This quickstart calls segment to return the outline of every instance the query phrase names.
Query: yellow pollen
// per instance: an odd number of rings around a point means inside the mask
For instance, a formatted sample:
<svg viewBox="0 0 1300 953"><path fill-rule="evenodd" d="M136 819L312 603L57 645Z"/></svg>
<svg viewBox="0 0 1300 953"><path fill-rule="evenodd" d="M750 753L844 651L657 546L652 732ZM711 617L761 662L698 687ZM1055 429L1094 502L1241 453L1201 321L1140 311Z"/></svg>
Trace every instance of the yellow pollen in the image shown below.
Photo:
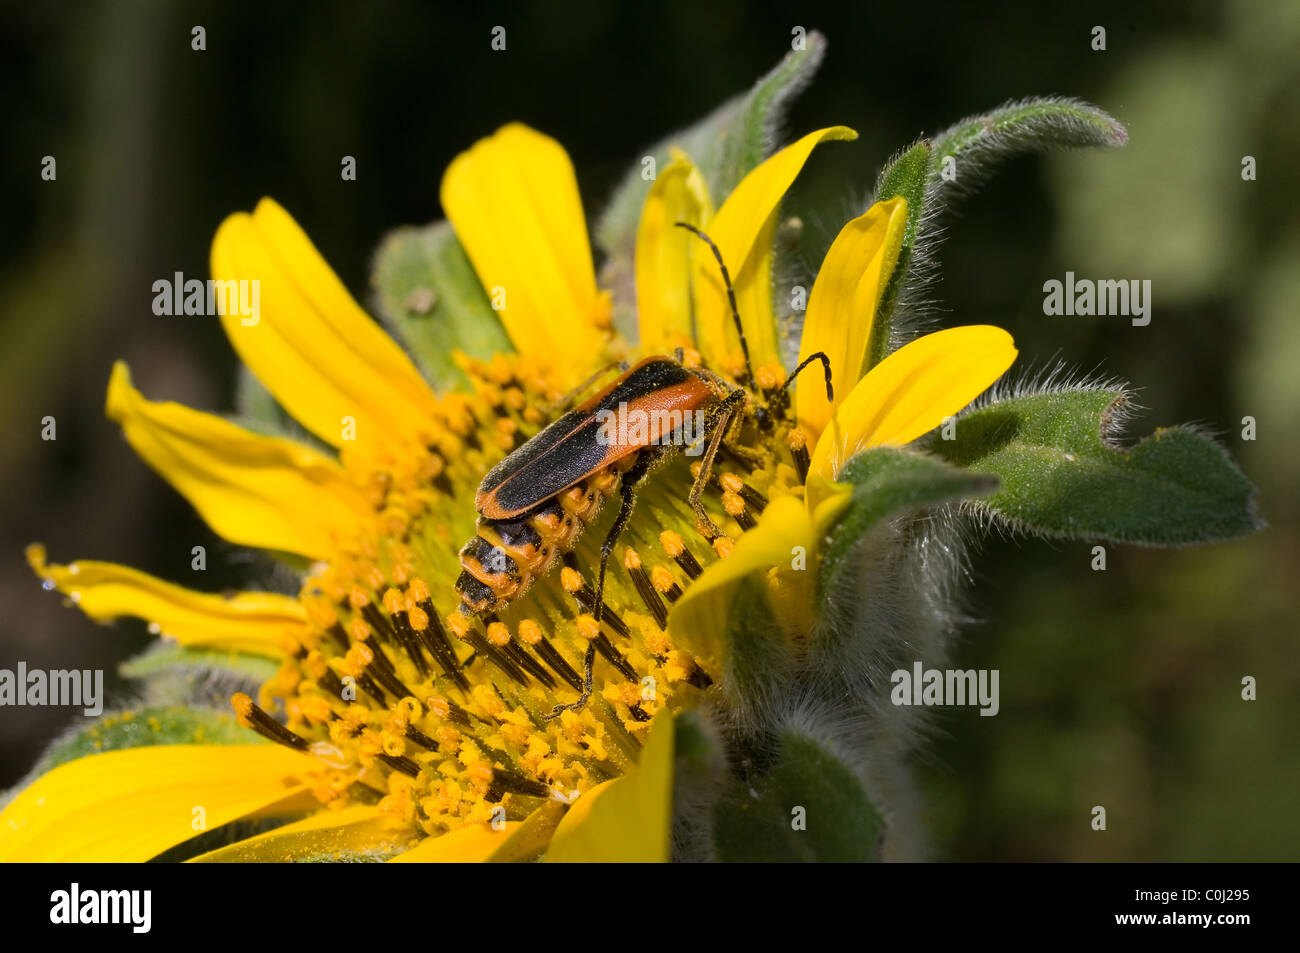
<svg viewBox="0 0 1300 953"><path fill-rule="evenodd" d="M728 491L723 494L722 501L724 510L730 515L734 517L738 517L745 511L745 503L743 499L739 494Z"/></svg>
<svg viewBox="0 0 1300 953"><path fill-rule="evenodd" d="M623 683L606 688L602 694L605 699L613 703L620 702L630 707L636 705L640 702L641 686L635 683Z"/></svg>
<svg viewBox="0 0 1300 953"><path fill-rule="evenodd" d="M796 426L790 430L786 437L789 447L793 450L797 451L805 448L807 444L807 438L802 429Z"/></svg>
<svg viewBox="0 0 1300 953"><path fill-rule="evenodd" d="M561 573L561 585L568 593L572 594L581 591L584 585L581 575L575 570L567 566L562 568Z"/></svg>
<svg viewBox="0 0 1300 953"><path fill-rule="evenodd" d="M251 697L245 693L235 693L231 699L231 703L241 721L250 715L254 706Z"/></svg>
<svg viewBox="0 0 1300 953"><path fill-rule="evenodd" d="M538 644L541 641L543 634L541 627L536 621L530 618L526 618L520 622L518 629L518 633L521 640L526 644L530 646Z"/></svg>
<svg viewBox="0 0 1300 953"><path fill-rule="evenodd" d="M362 618L354 618L349 625L349 633L355 641L362 642L368 640L371 634L371 628Z"/></svg>
<svg viewBox="0 0 1300 953"><path fill-rule="evenodd" d="M337 615L333 608L326 601L316 598L303 600L304 607L309 621L319 629L327 630L337 623Z"/></svg>
<svg viewBox="0 0 1300 953"><path fill-rule="evenodd" d="M428 586L422 578L417 577L412 579L408 587L408 595L413 602L417 603L421 603L430 599L430 592Z"/></svg>
<svg viewBox="0 0 1300 953"><path fill-rule="evenodd" d="M482 793L486 793L491 784L494 777L494 771L490 764L480 761L468 766L467 776L470 782Z"/></svg>
<svg viewBox="0 0 1300 953"><path fill-rule="evenodd" d="M755 380L760 389L767 391L773 390L780 386L784 379L783 369L775 363L761 366L755 370Z"/></svg>
<svg viewBox="0 0 1300 953"><path fill-rule="evenodd" d="M370 597L366 592L358 587L353 589L349 594L348 601L351 608L355 611L363 608L371 602Z"/></svg>
<svg viewBox="0 0 1300 953"><path fill-rule="evenodd" d="M670 572L663 565L656 565L651 570L650 576L652 584L657 591L661 593L667 593L675 584L675 580Z"/></svg>
<svg viewBox="0 0 1300 953"><path fill-rule="evenodd" d="M675 559L681 554L685 547L681 536L674 531L666 530L661 533L659 539L665 551L670 557Z"/></svg>
<svg viewBox="0 0 1300 953"><path fill-rule="evenodd" d="M323 655L318 650L312 650L302 661L302 666L303 670L310 678L318 680L323 677L328 669L328 667Z"/></svg>
<svg viewBox="0 0 1300 953"><path fill-rule="evenodd" d="M744 486L744 482L740 477L733 473L721 473L719 476L719 481L724 491L735 493L740 493Z"/></svg>
<svg viewBox="0 0 1300 953"><path fill-rule="evenodd" d="M440 696L430 696L425 699L425 705L428 709L431 715L440 719L445 719L450 713L451 709L448 700Z"/></svg>
<svg viewBox="0 0 1300 953"><path fill-rule="evenodd" d="M495 719L499 718L504 712L506 707L491 686L485 685L476 685L473 690L474 699L488 716Z"/></svg>
<svg viewBox="0 0 1300 953"><path fill-rule="evenodd" d="M457 610L447 616L446 621L448 627L456 637L463 640L468 636L471 628L470 620Z"/></svg>
<svg viewBox="0 0 1300 953"><path fill-rule="evenodd" d="M646 633L645 638L646 649L652 655L658 656L666 654L671 648L671 643L668 639L666 633L656 629L652 629Z"/></svg>
<svg viewBox="0 0 1300 953"><path fill-rule="evenodd" d="M308 696L301 699L299 707L302 715L306 720L314 724L325 724L329 722L332 716L332 711L327 701L319 696Z"/></svg>
<svg viewBox="0 0 1300 953"><path fill-rule="evenodd" d="M412 606L407 610L408 616L408 623L414 631L421 632L427 629L429 624L428 614L418 607Z"/></svg>
<svg viewBox="0 0 1300 953"><path fill-rule="evenodd" d="M384 610L390 615L394 615L400 611L404 611L404 607L402 595L396 588L389 588L384 593L382 599Z"/></svg>
<svg viewBox="0 0 1300 953"><path fill-rule="evenodd" d="M735 543L729 537L721 536L713 541L713 549L720 558L725 558L731 555Z"/></svg>
<svg viewBox="0 0 1300 953"><path fill-rule="evenodd" d="M678 682L689 678L695 667L694 661L689 654L679 650L674 650L668 653L664 671L670 682Z"/></svg>
<svg viewBox="0 0 1300 953"><path fill-rule="evenodd" d="M584 613L579 615L576 623L578 636L585 641L590 641L596 639L600 634L600 626L592 615Z"/></svg>
<svg viewBox="0 0 1300 953"><path fill-rule="evenodd" d="M626 547L624 554L624 567L630 571L640 569L642 564L639 554L631 547Z"/></svg>
<svg viewBox="0 0 1300 953"><path fill-rule="evenodd" d="M487 630L487 638L489 643L497 647L503 647L511 642L510 632L503 623L495 622L488 625Z"/></svg>

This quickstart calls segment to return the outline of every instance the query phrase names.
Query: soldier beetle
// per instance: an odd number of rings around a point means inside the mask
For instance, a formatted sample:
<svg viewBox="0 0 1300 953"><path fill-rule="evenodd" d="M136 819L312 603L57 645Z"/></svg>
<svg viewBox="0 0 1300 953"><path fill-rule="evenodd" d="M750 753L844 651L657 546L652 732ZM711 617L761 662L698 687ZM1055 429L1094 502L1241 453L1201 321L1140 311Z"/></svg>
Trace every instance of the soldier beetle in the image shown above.
<svg viewBox="0 0 1300 953"><path fill-rule="evenodd" d="M760 428L771 429L773 416L785 413L785 401L773 407L758 389L728 270L714 241L693 225L677 222L709 245L720 269L744 357L747 386L735 386L706 368L687 365L682 348L673 357L651 356L630 367L621 364L622 374L599 393L568 411L509 454L486 475L476 493L477 533L459 552L462 572L455 583L463 611L480 617L523 596L535 580L543 577L574 547L583 530L594 521L604 501L616 492L621 496L621 508L603 542L591 611L599 625L604 611L603 595L608 557L631 517L637 488L658 463L683 445L694 414L702 414L703 425L688 453L703 454L688 500L710 541L722 533L703 507L702 498L722 442L751 412ZM591 695L595 640L586 647L584 689L578 702L556 707L550 718L567 709L580 709ZM829 358L819 351L802 362L776 391L783 394L811 361L822 361L828 399L833 400ZM608 427L610 418L625 419L633 413L646 425L636 428ZM578 389L579 393L611 368L607 368ZM731 451L743 456L742 447Z"/></svg>

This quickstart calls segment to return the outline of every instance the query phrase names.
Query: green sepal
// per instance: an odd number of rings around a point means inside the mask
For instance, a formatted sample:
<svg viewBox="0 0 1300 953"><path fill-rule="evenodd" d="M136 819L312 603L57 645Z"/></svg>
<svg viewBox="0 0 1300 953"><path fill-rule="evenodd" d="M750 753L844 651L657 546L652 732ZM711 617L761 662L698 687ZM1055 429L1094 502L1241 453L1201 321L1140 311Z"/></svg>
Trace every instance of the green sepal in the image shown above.
<svg viewBox="0 0 1300 953"><path fill-rule="evenodd" d="M936 457L907 450L882 447L867 450L850 459L836 477L837 482L854 485L851 501L829 532L823 546L818 582L818 594L834 591L842 573L853 570L856 544L878 523L900 513L949 500L974 498L992 492L999 484L996 476L955 467Z"/></svg>
<svg viewBox="0 0 1300 953"><path fill-rule="evenodd" d="M669 625L677 645L698 657L717 659L721 663L724 689L733 704L757 717L762 701L788 671L792 660L786 632L771 603L768 588L761 573L753 572L679 601L670 612Z"/></svg>
<svg viewBox="0 0 1300 953"><path fill-rule="evenodd" d="M1103 111L1084 102L1068 98L1034 97L1012 102L985 113L965 118L933 138L930 165L930 180L940 186L955 184L964 191L982 181L997 163L1017 153L1056 147L1119 147L1127 144L1127 133L1123 125ZM942 177L947 159L955 160L955 177L951 183Z"/></svg>
<svg viewBox="0 0 1300 953"><path fill-rule="evenodd" d="M446 391L468 383L452 358L453 349L483 360L514 349L472 266L449 223L442 221L423 227L410 226L398 228L386 236L376 253L371 279L380 315L437 390Z"/></svg>
<svg viewBox="0 0 1300 953"><path fill-rule="evenodd" d="M226 673L259 685L274 677L279 664L271 658L239 652L190 648L174 644L161 643L119 664L118 671L124 678L145 679L163 674L202 677L214 672Z"/></svg>
<svg viewBox="0 0 1300 953"><path fill-rule="evenodd" d="M771 766L759 775L734 780L713 807L713 828L716 850L720 860L736 862L862 862L878 860L883 823L857 775L832 751L802 731L788 727L779 734ZM801 807L804 830L796 829Z"/></svg>
<svg viewBox="0 0 1300 953"><path fill-rule="evenodd" d="M930 166L931 147L928 141L922 140L901 153L884 166L878 176L875 188L875 201L886 201L900 196L906 200L908 209L903 238L895 268L890 277L872 326L870 342L859 374L863 375L885 357L891 345L892 316L900 290L909 274L913 253L920 235L925 212Z"/></svg>
<svg viewBox="0 0 1300 953"><path fill-rule="evenodd" d="M1245 535L1263 525L1256 514L1256 489L1219 445L1206 435L1190 427L1163 428L1130 447L1116 443L1129 401L1125 391L1117 388L1080 386L1006 398L964 413L957 420L954 440L932 439L931 449L956 464L998 474L1003 486L977 505L1017 530L1048 536L1156 545L1176 545L1227 540Z"/></svg>
<svg viewBox="0 0 1300 953"><path fill-rule="evenodd" d="M653 156L657 172L671 161L669 146L676 146L686 152L702 174L716 208L745 176L775 150L788 105L811 81L826 52L826 39L814 30L806 35L804 49L791 51L749 91L728 101L693 126L665 137L645 152L617 185L592 234L607 259L601 285L614 291L616 325L626 333L634 323L632 277L636 234L644 202L654 179L643 178L644 156Z"/></svg>
<svg viewBox="0 0 1300 953"><path fill-rule="evenodd" d="M263 743L263 739L254 732L239 725L232 712L174 706L155 706L106 714L88 725L71 729L48 748L27 778L12 790L18 791L31 780L65 763L93 754L152 745L182 744L186 745L205 744L223 745Z"/></svg>

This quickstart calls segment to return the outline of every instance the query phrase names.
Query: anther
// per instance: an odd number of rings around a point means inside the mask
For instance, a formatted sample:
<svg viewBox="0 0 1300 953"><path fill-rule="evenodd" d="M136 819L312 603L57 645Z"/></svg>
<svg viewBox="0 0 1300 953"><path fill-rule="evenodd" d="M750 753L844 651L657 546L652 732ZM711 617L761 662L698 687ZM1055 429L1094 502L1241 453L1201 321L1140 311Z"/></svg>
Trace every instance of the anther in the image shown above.
<svg viewBox="0 0 1300 953"><path fill-rule="evenodd" d="M251 697L244 693L235 693L230 700L235 710L239 723L268 739L299 751L308 751L309 742L278 722L252 701Z"/></svg>
<svg viewBox="0 0 1300 953"><path fill-rule="evenodd" d="M384 593L383 600L384 608L393 621L399 641L422 678L428 678L432 671L419 647L419 639L409 623L405 606L401 593L396 588L390 588Z"/></svg>
<svg viewBox="0 0 1300 953"><path fill-rule="evenodd" d="M542 682L548 688L554 688L556 684L550 672L530 654L526 650L518 641L514 639L506 626L502 623L494 619L488 623L487 638L489 644L503 651L512 661Z"/></svg>
<svg viewBox="0 0 1300 953"><path fill-rule="evenodd" d="M752 529L756 524L756 520L746 511L746 503L739 493L724 491L722 499L724 511L737 520L743 530Z"/></svg>
<svg viewBox="0 0 1300 953"><path fill-rule="evenodd" d="M796 426L792 428L787 436L787 442L801 483L806 484L810 466L810 458L807 446L807 438L802 429Z"/></svg>
<svg viewBox="0 0 1300 953"><path fill-rule="evenodd" d="M682 596L683 591L670 572L662 565L653 566L650 574L651 582L657 592L663 594L670 603L674 603Z"/></svg>
<svg viewBox="0 0 1300 953"><path fill-rule="evenodd" d="M448 625L455 636L468 644L479 654L484 656L506 675L521 685L527 685L527 676L519 666L489 642L461 613L453 612L447 619Z"/></svg>
<svg viewBox="0 0 1300 953"><path fill-rule="evenodd" d="M666 629L668 611L643 566L639 555L632 547L626 547L624 555L624 564L643 603L654 618L657 625L662 631Z"/></svg>
<svg viewBox="0 0 1300 953"><path fill-rule="evenodd" d="M576 568L576 555L567 552L563 557L566 564L561 570L561 586L573 596L580 610L594 613L596 600L594 590L585 581ZM628 638L631 634L624 620L606 603L602 602L601 621L622 638Z"/></svg>
<svg viewBox="0 0 1300 953"><path fill-rule="evenodd" d="M660 534L660 541L665 551L692 580L696 579L702 574L703 570L700 564L686 547L680 535L672 531L665 531Z"/></svg>
<svg viewBox="0 0 1300 953"><path fill-rule="evenodd" d="M575 690L581 691L582 685L581 677L569 664L549 640L545 638L539 624L534 619L524 619L519 626L519 638L526 644L533 647L543 661L547 665L563 680Z"/></svg>
<svg viewBox="0 0 1300 953"><path fill-rule="evenodd" d="M719 482L724 491L732 492L740 495L747 505L752 509L760 513L765 509L769 502L766 496L745 482L738 476L732 473L722 473L719 477Z"/></svg>

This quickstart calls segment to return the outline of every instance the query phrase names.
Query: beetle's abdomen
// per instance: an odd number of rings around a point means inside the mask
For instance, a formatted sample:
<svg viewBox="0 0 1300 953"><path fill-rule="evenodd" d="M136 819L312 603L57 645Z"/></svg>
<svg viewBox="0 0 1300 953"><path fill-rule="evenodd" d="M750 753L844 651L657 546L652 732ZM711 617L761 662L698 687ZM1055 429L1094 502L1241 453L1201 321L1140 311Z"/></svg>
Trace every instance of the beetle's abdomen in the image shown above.
<svg viewBox="0 0 1300 953"><path fill-rule="evenodd" d="M463 570L456 582L456 589L465 607L476 615L496 609L523 596L535 580L544 577L561 557L572 549L583 530L596 518L604 501L616 491L622 474L634 464L638 454L631 453L523 514L504 520L479 516L476 535L460 550L459 559Z"/></svg>

